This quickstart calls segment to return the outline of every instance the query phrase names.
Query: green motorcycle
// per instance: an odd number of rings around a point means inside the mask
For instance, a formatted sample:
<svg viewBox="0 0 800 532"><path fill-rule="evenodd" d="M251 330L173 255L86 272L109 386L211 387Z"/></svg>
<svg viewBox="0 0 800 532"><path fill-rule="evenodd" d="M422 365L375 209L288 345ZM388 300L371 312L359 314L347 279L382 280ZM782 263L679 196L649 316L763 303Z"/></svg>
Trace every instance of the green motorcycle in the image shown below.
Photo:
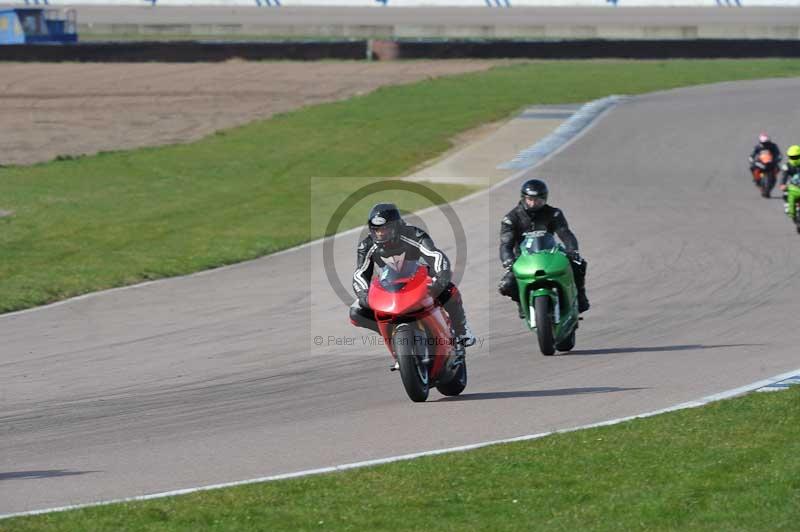
<svg viewBox="0 0 800 532"><path fill-rule="evenodd" d="M791 182L787 185L786 192L786 199L788 206L788 210L787 214L790 218L795 223L797 232L800 233L800 186Z"/></svg>
<svg viewBox="0 0 800 532"><path fill-rule="evenodd" d="M543 355L549 356L554 354L556 350L569 351L574 348L579 318L577 299L577 291L570 262L563 247L557 244L553 235L544 230L526 233L520 248L520 255L515 262L512 269L518 285L521 304L527 324L536 333L540 350Z"/></svg>

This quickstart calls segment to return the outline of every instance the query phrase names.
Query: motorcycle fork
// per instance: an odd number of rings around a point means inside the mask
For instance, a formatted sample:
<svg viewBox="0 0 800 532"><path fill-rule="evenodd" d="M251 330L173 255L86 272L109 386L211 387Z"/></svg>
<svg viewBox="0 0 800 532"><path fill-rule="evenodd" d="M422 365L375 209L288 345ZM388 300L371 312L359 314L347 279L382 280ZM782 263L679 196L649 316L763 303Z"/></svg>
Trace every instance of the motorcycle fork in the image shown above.
<svg viewBox="0 0 800 532"><path fill-rule="evenodd" d="M532 328L536 328L536 315L534 302L537 297L548 297L552 303L551 307L553 314L553 321L557 326L560 322L560 302L557 291L550 289L539 288L530 292L528 299L528 303L530 320L530 324Z"/></svg>
<svg viewBox="0 0 800 532"><path fill-rule="evenodd" d="M430 356L430 347L427 341L422 342L422 347L424 351L420 359L421 363L426 366L430 367L432 360ZM427 331L424 326L421 320L416 320L415 325L419 333L420 337L427 340Z"/></svg>

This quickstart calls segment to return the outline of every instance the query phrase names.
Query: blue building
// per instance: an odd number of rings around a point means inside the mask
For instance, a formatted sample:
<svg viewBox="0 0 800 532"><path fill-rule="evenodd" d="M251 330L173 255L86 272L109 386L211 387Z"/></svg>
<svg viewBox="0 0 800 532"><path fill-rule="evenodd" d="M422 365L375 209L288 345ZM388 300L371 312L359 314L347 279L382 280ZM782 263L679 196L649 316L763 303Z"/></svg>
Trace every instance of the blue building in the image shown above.
<svg viewBox="0 0 800 532"><path fill-rule="evenodd" d="M66 18L61 18L58 10L54 9L32 8L6 8L0 10L0 45L39 43L72 43L77 42L77 24L74 10L68 10Z"/></svg>

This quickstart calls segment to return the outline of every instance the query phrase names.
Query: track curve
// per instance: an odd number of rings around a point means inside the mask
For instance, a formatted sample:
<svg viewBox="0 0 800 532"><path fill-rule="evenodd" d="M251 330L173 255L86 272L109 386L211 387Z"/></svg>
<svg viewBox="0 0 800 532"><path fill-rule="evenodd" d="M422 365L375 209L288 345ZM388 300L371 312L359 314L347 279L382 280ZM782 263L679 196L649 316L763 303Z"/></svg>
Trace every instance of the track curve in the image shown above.
<svg viewBox="0 0 800 532"><path fill-rule="evenodd" d="M83 298L43 309L0 317L0 513L95 501L281 473L569 427L659 409L762 379L798 367L797 338L790 321L800 270L797 234L783 215L780 200L761 200L746 178L745 157L758 130L767 128L783 148L800 116L794 103L800 79L717 84L639 96L623 103L569 147L531 173L549 179L552 203L564 209L590 262L588 284L593 307L580 328L576 350L570 355L543 358L508 302L496 294L498 219L516 202L519 180L454 205L469 235L468 266L461 285L470 322L485 343L470 354L470 384L461 399L433 397L425 404L410 404L382 346L314 346L314 335L361 337L347 322L345 309L328 287L320 266L320 245L316 244L221 270ZM344 279L352 266L355 232L336 238L336 262ZM441 247L455 254L444 218L432 211L422 217Z"/></svg>

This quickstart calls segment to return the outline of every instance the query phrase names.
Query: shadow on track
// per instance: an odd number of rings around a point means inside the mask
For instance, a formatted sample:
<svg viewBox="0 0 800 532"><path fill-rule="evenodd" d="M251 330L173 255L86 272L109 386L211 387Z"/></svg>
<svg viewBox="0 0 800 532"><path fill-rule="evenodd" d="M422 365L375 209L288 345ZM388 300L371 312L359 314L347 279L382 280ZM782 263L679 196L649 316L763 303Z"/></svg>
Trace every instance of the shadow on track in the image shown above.
<svg viewBox="0 0 800 532"><path fill-rule="evenodd" d="M531 390L477 393L465 393L461 395L452 397L445 397L433 402L463 401L468 400L483 400L534 397L563 396L573 395L616 392L641 390L646 388L603 387L586 387L582 388L573 388L542 390Z"/></svg>
<svg viewBox="0 0 800 532"><path fill-rule="evenodd" d="M24 479L40 479L58 477L80 475L99 472L97 471L81 471L59 470L33 470L31 471L0 472L0 481Z"/></svg>
<svg viewBox="0 0 800 532"><path fill-rule="evenodd" d="M637 353L664 352L694 350L714 349L736 347L762 347L766 344L724 344L714 345L692 344L684 345L661 346L643 347L622 347L599 349L575 350L565 353L560 353L559 356L580 355L595 355L614 354Z"/></svg>

